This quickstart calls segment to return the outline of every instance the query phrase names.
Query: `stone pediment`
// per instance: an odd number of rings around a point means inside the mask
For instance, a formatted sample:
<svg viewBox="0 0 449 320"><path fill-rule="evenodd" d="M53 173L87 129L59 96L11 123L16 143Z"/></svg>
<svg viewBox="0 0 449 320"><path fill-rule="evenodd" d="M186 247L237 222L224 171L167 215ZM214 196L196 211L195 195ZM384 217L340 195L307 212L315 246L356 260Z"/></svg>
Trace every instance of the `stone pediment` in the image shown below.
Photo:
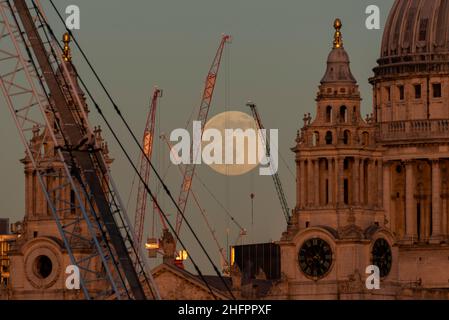
<svg viewBox="0 0 449 320"><path fill-rule="evenodd" d="M215 299L201 278L185 270L173 265L163 263L153 269L152 272L153 277L160 291L161 298L165 300L213 300ZM205 276L206 280L217 298L222 300L226 300L230 299L226 293L214 286L215 277Z"/></svg>
<svg viewBox="0 0 449 320"><path fill-rule="evenodd" d="M339 232L339 237L340 239L351 240L362 240L364 237L364 233L362 229L356 225L352 224L343 227L339 229L338 234Z"/></svg>

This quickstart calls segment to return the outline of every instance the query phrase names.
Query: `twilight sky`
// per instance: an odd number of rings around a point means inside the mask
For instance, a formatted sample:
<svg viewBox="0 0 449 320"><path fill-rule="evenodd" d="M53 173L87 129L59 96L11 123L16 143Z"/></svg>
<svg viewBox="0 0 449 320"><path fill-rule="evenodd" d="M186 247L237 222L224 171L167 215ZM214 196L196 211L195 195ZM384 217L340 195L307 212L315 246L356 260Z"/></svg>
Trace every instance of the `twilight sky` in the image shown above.
<svg viewBox="0 0 449 320"><path fill-rule="evenodd" d="M315 114L315 97L319 81L324 73L326 60L332 44L334 18L339 17L343 22L344 45L350 56L352 71L359 83L363 99L363 116L371 111L371 90L368 80L378 57L383 27L394 0L317 0L313 1L283 0L149 0L145 1L95 0L60 0L54 1L63 14L67 5L76 4L81 8L81 30L74 32L91 61L113 95L136 133L141 136L153 87L157 85L164 90L158 116L158 132L168 133L177 128L184 128L194 108L195 114L200 102L205 77L223 33L231 34L234 40L226 51L210 115L215 115L226 110L247 111L245 105L247 99L256 102L265 128L279 129L280 153L287 163L290 170L280 161L279 172L290 208L295 206L295 179L289 171L295 169L294 156L290 149L293 145L297 130L301 128L303 114L309 112ZM197 172L202 182L194 180L193 187L222 246L235 244L239 232L219 204L203 186L202 181L218 200L248 232L243 243L277 241L285 227L285 222L271 177L260 177L257 170L240 177L225 177L203 165L198 167ZM0 165L0 217L10 217L12 222L22 219L24 212L24 188L23 169L19 161L25 152L3 98L0 98ZM73 61L97 98L131 154L137 159L137 149L122 126L78 53L75 49ZM109 143L114 162L112 172L124 202L128 201L134 173L109 133L105 129L104 134ZM169 166L169 152L166 145L156 139L153 158L162 175L167 172L166 181L176 199L182 181L177 167ZM189 201L187 216L211 255L219 266L218 250L194 201ZM211 273L210 265L189 232L184 228L181 235L194 259L198 261L204 273ZM381 8L381 30L366 30L365 25L365 7L375 4ZM61 24L46 0L41 0L56 33L62 35ZM165 196L159 199L173 221L176 213ZM135 186L129 204L129 216L133 222L136 197ZM105 128L95 111L91 109L91 123ZM251 216L250 193L255 193L254 206L254 225ZM152 214L148 214L146 231L151 232ZM152 186L157 187L153 178Z"/></svg>

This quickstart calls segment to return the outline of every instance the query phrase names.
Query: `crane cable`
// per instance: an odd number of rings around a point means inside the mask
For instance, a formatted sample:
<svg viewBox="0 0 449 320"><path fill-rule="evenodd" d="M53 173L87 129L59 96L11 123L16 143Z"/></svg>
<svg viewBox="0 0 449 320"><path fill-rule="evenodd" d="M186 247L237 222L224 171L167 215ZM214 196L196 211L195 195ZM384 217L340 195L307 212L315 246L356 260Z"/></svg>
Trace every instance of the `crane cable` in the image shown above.
<svg viewBox="0 0 449 320"><path fill-rule="evenodd" d="M240 230L241 231L246 231L246 229L242 227L242 226L235 218L230 212L223 204L215 195L202 179L197 172L196 173L195 171L194 176L200 183L203 188L212 198L223 210L224 212L228 217ZM172 147L165 134L160 135L160 139L164 140L171 151ZM164 179L168 173L168 169L164 174Z"/></svg>
<svg viewBox="0 0 449 320"><path fill-rule="evenodd" d="M209 261L217 275L223 283L233 299L235 299L235 297L227 282L226 282L213 261L196 233L193 229L189 221L185 218L184 214L176 202L167 186L152 163L148 158L134 133L109 92L95 70L81 47L71 31L66 26L66 30L70 35L100 85L106 94L119 118L121 119L127 130L145 157L162 186L162 187L178 211L186 222L186 224L197 242ZM98 104L93 99L92 95L90 93L89 96L93 101L97 111L105 122L108 128L111 132L128 160L131 164L135 171L138 171L120 140L108 121L107 120ZM143 178L139 175L140 179L144 184L145 188L160 211L162 209L159 205L155 196L149 188L148 184L144 183ZM52 0L49 0L50 3L65 27L64 20L57 9ZM174 230L165 213L163 213L164 218L169 225L171 230ZM74 69L77 76L80 80L83 86L87 90L85 85L75 68ZM49 25L46 23L47 27L54 38L56 38ZM175 231L174 233L178 241L181 239ZM195 269L201 274L198 267L195 263L194 265ZM210 287L202 275L200 275L207 286ZM185 246L180 242L181 245L185 250ZM61 46L58 41L58 46Z"/></svg>
<svg viewBox="0 0 449 320"><path fill-rule="evenodd" d="M218 250L224 261L228 266L229 264L228 260L223 252L223 250L224 250L219 242L215 231L212 227L207 217L206 210L205 211L201 205L200 206L199 200L193 189L191 189L191 193L195 203L201 214L206 225L214 240L214 241L218 248ZM176 154L171 147L167 139L166 142L171 152L171 153L174 157L178 156ZM185 172L184 168L180 166L178 166L181 176L184 176ZM196 173L193 174L196 176Z"/></svg>

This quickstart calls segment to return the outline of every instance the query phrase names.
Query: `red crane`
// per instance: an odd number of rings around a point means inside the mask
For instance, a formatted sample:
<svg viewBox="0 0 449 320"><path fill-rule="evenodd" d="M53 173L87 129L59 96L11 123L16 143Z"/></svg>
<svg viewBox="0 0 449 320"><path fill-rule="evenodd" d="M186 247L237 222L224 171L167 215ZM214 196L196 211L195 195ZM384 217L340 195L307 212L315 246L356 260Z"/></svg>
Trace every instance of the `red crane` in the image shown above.
<svg viewBox="0 0 449 320"><path fill-rule="evenodd" d="M145 129L144 131L142 144L145 154L141 153L140 166L140 174L143 178L148 186L151 169L150 163L147 160L147 158L151 160L152 156L155 130L155 123L158 101L162 96L162 91L156 87L153 92L150 109L147 118ZM144 228L145 216L147 208L148 194L142 181L140 181L138 186L137 201L134 226L136 235L137 246L140 247L142 241ZM162 216L161 221L164 229L168 229Z"/></svg>
<svg viewBox="0 0 449 320"><path fill-rule="evenodd" d="M203 133L204 127L207 120L210 107L212 100L220 66L224 48L226 43L230 42L231 38L229 35L223 35L211 67L206 78L204 90L198 116L197 121L201 122L201 133ZM177 213L176 223L176 232L179 234L183 219L192 183L192 181L195 171L195 165L193 160L192 163L185 167L183 182L181 186L181 189L178 200L178 205L181 211ZM197 155L193 155L194 149L192 145L191 152L191 159L195 159Z"/></svg>
<svg viewBox="0 0 449 320"><path fill-rule="evenodd" d="M221 257L222 263L222 270L226 270L224 269L230 265L226 256L224 248L221 245L218 239L215 231L212 227L206 214L206 210L201 206L199 200L197 196L193 190L191 190L192 195L195 203L201 214L205 222L207 227L213 238L215 243L217 246ZM168 139L164 133L160 137L167 145L170 151L175 159L179 157L177 153L173 151L173 147ZM185 173L183 167L178 166L180 172L183 177Z"/></svg>

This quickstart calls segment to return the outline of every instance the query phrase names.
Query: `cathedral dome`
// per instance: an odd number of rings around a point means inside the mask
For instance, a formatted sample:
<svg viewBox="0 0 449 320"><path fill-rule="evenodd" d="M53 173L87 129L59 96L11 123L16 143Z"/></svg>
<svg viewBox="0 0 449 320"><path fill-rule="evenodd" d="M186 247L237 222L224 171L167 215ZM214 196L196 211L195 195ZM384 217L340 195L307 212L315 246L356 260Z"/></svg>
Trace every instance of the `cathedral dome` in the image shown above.
<svg viewBox="0 0 449 320"><path fill-rule="evenodd" d="M381 57L379 60L379 68L375 68L376 75L387 75L393 73L444 71L449 71L447 65L449 61L449 0L396 0L390 13L385 28L381 48Z"/></svg>

